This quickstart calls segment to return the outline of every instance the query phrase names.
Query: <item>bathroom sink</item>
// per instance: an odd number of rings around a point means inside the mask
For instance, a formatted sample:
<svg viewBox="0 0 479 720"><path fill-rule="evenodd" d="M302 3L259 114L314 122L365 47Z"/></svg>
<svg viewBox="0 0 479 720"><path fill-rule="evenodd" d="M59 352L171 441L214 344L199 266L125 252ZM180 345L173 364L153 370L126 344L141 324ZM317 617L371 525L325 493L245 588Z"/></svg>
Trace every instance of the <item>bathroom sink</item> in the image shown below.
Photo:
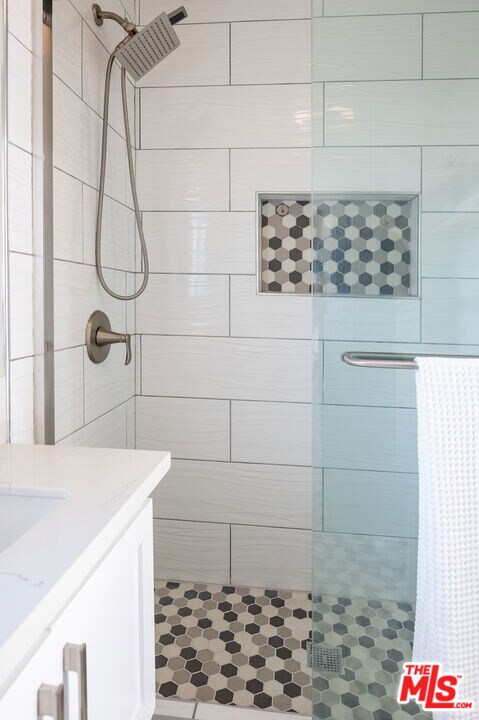
<svg viewBox="0 0 479 720"><path fill-rule="evenodd" d="M0 488L0 553L19 538L49 512L65 499L67 494L57 490L40 490L36 488L18 488Z"/></svg>

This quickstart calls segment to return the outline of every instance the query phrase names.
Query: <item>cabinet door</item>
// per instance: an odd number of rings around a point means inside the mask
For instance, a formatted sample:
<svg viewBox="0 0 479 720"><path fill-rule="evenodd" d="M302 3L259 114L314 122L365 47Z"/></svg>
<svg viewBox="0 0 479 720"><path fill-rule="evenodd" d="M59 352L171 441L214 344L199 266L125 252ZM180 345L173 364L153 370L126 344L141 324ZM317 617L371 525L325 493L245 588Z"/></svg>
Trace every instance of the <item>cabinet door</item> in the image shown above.
<svg viewBox="0 0 479 720"><path fill-rule="evenodd" d="M53 630L46 633L46 638L33 657L19 674L15 682L0 701L0 720L37 720L38 716L37 709L37 696L38 690L42 684L57 686L63 683L63 666L62 661L63 643Z"/></svg>
<svg viewBox="0 0 479 720"><path fill-rule="evenodd" d="M155 699L154 674L154 636L152 511L151 501L128 529L56 623L54 629L68 644L86 644L87 666L88 720L104 720L109 717L118 720L150 720L154 711ZM78 720L78 713L74 710L77 678L74 673L68 673L66 678L68 705L71 709L69 720Z"/></svg>
<svg viewBox="0 0 479 720"><path fill-rule="evenodd" d="M87 662L88 720L150 720L155 708L154 663L153 565L152 511L150 501L84 584L80 591L53 625L41 647L19 675L12 687L0 701L0 720L37 720L37 692L41 684L65 685L65 720L79 720L78 695L78 678L75 673L63 673L63 650L66 644L86 644Z"/></svg>

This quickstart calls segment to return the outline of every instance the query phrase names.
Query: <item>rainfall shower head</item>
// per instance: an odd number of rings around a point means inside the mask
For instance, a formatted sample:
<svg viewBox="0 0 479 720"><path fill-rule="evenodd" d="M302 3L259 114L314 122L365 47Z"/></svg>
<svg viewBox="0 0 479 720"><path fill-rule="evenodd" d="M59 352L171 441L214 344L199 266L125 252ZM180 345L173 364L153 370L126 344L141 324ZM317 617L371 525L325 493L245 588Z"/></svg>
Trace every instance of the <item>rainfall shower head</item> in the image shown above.
<svg viewBox="0 0 479 720"><path fill-rule="evenodd" d="M102 24L104 19L115 19L130 35L118 47L116 51L116 58L132 77L135 81L139 80L181 44L173 26L187 17L187 12L183 6L169 14L161 13L140 31L132 25L113 13L105 12L100 9L98 5L93 5L93 11L96 24Z"/></svg>

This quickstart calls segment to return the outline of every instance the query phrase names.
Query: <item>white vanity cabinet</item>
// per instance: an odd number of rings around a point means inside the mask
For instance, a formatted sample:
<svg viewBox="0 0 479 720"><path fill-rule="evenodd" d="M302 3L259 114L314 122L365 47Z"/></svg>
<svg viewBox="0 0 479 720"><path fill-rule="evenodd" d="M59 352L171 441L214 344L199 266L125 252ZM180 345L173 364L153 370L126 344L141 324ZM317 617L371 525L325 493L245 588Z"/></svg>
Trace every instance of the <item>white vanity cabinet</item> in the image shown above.
<svg viewBox="0 0 479 720"><path fill-rule="evenodd" d="M88 569L77 593L45 632L45 639L38 638L37 650L33 652L12 685L0 701L0 720L38 720L37 696L40 685L64 686L64 696L58 720L151 720L155 702L154 671L153 564L151 500L146 505L111 548L106 549L103 558L96 567ZM82 704L79 691L80 673L64 671L64 649L69 643L78 646L86 645L86 707Z"/></svg>

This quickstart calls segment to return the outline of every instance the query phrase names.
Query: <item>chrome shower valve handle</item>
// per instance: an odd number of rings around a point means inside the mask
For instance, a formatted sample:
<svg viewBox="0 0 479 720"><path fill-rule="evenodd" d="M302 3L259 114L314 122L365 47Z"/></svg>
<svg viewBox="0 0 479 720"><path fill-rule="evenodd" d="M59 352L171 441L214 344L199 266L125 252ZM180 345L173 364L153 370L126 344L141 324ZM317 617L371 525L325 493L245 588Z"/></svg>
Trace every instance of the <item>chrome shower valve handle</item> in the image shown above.
<svg viewBox="0 0 479 720"><path fill-rule="evenodd" d="M86 329L86 343L88 355L91 361L96 364L100 364L108 357L110 350L112 344L124 343L126 347L125 366L129 365L132 359L131 342L131 335L128 333L120 333L112 331L110 322L108 316L100 310L96 310L89 318Z"/></svg>

